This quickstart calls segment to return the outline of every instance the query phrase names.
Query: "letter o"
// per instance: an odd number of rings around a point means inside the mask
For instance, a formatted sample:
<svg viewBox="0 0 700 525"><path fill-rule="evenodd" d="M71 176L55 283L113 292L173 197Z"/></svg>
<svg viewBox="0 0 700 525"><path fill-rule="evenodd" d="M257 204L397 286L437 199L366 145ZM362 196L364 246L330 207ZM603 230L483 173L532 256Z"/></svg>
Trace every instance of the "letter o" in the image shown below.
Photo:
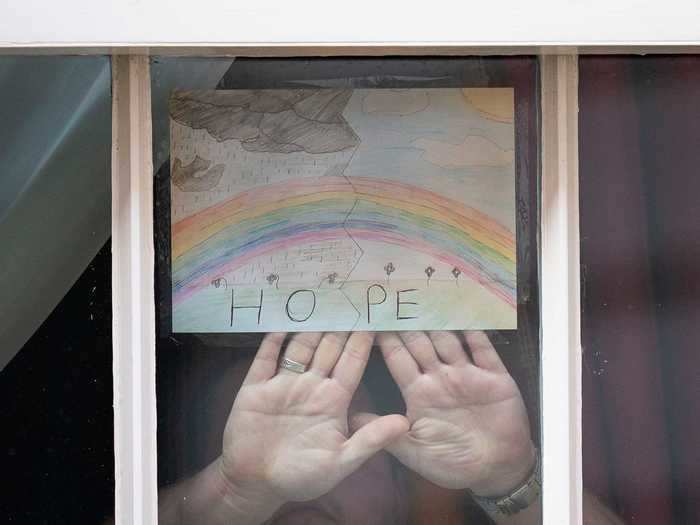
<svg viewBox="0 0 700 525"><path fill-rule="evenodd" d="M296 322L305 322L311 317L314 312L316 305L316 296L313 290L307 289L295 290L288 298L285 307L286 314L291 321ZM291 315L290 308L290 303L295 296L304 292L311 293L313 301L311 309L307 316L303 318L296 318Z"/></svg>

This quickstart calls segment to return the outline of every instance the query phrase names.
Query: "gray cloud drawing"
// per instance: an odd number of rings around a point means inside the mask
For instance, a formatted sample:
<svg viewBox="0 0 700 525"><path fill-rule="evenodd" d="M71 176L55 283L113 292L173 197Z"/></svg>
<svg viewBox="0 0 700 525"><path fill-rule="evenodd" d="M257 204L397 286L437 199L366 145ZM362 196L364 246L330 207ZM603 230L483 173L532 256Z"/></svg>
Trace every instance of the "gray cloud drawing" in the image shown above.
<svg viewBox="0 0 700 525"><path fill-rule="evenodd" d="M358 146L360 139L343 117L342 113L352 94L352 89L318 89L175 91L170 100L170 115L172 119L188 127L206 130L216 141L239 140L246 151L287 153L294 152L305 152L315 154L337 152Z"/></svg>
<svg viewBox="0 0 700 525"><path fill-rule="evenodd" d="M190 164L184 165L180 159L175 157L172 168L172 182L182 191L191 192L208 191L217 186L224 172L225 167L224 164L218 164L210 169L212 162L197 156Z"/></svg>

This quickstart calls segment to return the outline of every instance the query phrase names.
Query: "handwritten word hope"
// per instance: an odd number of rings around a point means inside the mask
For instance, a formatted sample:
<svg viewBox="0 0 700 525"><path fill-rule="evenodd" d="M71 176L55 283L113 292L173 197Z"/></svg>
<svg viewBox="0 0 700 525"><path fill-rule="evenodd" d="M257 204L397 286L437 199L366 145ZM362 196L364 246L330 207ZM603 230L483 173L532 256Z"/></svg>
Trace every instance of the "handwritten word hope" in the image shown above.
<svg viewBox="0 0 700 525"><path fill-rule="evenodd" d="M389 295L385 287L379 284L372 284L365 290L366 320L369 325L372 321L372 316L376 309L392 306L396 320L406 320L417 319L417 315L408 315L414 312L415 308L408 312L407 305L417 307L418 303L409 299L413 298L412 293L419 291L414 288L397 290L391 304L387 304L389 300ZM317 292L310 289L298 289L291 292L287 297L283 311L291 322L302 323L309 321L317 310L318 302ZM264 290L260 289L258 304L242 304L237 301L234 289L231 294L230 319L230 326L233 326L237 318L246 310L254 310L253 314L257 316L257 324L260 324L264 308Z"/></svg>

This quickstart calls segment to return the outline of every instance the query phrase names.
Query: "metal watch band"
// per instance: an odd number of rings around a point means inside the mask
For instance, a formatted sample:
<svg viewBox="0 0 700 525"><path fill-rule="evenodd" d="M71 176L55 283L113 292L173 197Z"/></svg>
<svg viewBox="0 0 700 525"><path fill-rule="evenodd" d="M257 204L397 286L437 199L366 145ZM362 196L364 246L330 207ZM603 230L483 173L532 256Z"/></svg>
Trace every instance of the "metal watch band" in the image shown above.
<svg viewBox="0 0 700 525"><path fill-rule="evenodd" d="M489 498L472 495L474 500L483 510L492 515L502 515L509 516L517 513L527 508L539 498L541 493L541 488L540 461L539 452L537 452L535 465L531 474L525 482L509 494L495 498Z"/></svg>

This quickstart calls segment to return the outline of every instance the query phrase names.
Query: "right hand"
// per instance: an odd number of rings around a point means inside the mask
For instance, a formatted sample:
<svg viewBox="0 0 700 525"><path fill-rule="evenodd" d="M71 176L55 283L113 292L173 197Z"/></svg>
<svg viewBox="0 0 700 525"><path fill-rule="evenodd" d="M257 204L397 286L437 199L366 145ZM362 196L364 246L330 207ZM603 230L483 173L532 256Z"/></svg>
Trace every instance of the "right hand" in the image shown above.
<svg viewBox="0 0 700 525"><path fill-rule="evenodd" d="M527 412L520 391L484 332L465 332L465 339L470 351L469 355L456 333L447 331L425 332L416 331L396 333L384 332L377 338L389 370L400 389L407 408L406 415L412 429L387 449L409 468L436 485L451 489L469 489L480 496L499 496L510 493L529 476L535 463L536 452L531 440ZM377 415L357 414L353 419L354 428L362 428L362 424L372 422Z"/></svg>
<svg viewBox="0 0 700 525"><path fill-rule="evenodd" d="M279 353L286 334L273 332L265 337L234 402L224 433L222 457L220 463L223 476L236 496L256 499L275 507L289 501L308 501L327 493L374 454L387 446L408 430L409 424L404 416L394 415L379 417L349 437L347 413L350 402L366 367L373 340L373 334L357 332L350 334L345 333L301 333L293 336L285 351L285 357L309 366L308 370L301 374L278 368Z"/></svg>

